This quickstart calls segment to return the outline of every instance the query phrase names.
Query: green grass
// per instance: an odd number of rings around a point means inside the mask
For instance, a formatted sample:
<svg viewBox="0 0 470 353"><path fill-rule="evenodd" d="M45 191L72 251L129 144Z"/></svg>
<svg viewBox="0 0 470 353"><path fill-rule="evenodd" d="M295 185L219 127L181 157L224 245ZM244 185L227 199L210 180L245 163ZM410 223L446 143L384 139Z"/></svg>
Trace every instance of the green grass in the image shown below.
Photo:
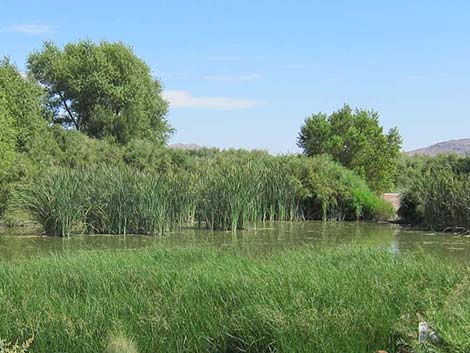
<svg viewBox="0 0 470 353"><path fill-rule="evenodd" d="M285 252L256 258L229 251L183 247L156 247L137 251L107 251L85 252L63 257L47 257L15 263L0 263L0 337L10 341L22 341L35 336L31 352L104 352L121 346L130 351L158 353L185 352L340 352L344 353L371 352L382 349L392 352L468 352L470 348L470 280L468 268L422 254L395 255L387 251L367 248L308 249ZM433 324L446 343L438 347L418 348L416 341L418 315Z"/></svg>

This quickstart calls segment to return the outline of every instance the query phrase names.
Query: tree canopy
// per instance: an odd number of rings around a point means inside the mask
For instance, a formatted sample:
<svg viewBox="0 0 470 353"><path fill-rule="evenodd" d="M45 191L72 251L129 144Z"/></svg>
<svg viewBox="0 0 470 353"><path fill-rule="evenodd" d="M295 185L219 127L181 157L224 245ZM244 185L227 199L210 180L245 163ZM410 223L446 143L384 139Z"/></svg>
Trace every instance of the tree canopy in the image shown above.
<svg viewBox="0 0 470 353"><path fill-rule="evenodd" d="M6 58L0 60L0 216L5 208L6 199L8 199L9 191L8 183L14 179L15 169L18 164L18 158L23 154L31 155L36 152L38 144L45 136L46 124L42 117L43 97L43 91L37 84L24 77L8 59Z"/></svg>
<svg viewBox="0 0 470 353"><path fill-rule="evenodd" d="M322 154L327 154L346 167L365 177L371 187L377 191L383 191L392 188L400 153L402 141L397 128L393 128L386 134L379 121L379 114L373 111L358 109L354 110L346 105L329 116L322 113L312 115L306 119L298 138L298 146L303 149L304 153L310 156Z"/></svg>
<svg viewBox="0 0 470 353"><path fill-rule="evenodd" d="M6 113L5 105L5 101L0 95L0 163L0 183L4 178L13 161L15 150L15 140L17 132L14 126L14 121L10 115Z"/></svg>
<svg viewBox="0 0 470 353"><path fill-rule="evenodd" d="M42 88L34 82L25 77L17 69L6 57L0 61L0 99L2 102L4 119L9 120L14 133L14 140L15 148L20 152L24 152L30 150L33 144L39 137L46 125L43 119L44 93Z"/></svg>
<svg viewBox="0 0 470 353"><path fill-rule="evenodd" d="M30 74L46 88L48 97L48 109L50 121L68 128L73 128L95 138L113 137L117 142L125 144L134 138L145 138L157 142L165 142L171 130L165 118L167 112L168 104L161 96L162 89L159 81L153 78L149 67L135 55L131 48L121 43L112 43L104 41L97 44L87 40L66 44L63 49L50 42L45 42L41 50L30 53L27 65Z"/></svg>

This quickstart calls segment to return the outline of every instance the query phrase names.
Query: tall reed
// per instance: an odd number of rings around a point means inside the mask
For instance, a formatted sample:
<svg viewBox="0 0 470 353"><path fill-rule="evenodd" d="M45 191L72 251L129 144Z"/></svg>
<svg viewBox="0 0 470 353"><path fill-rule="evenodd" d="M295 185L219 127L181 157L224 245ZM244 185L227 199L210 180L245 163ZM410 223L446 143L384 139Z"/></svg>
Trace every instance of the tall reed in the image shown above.
<svg viewBox="0 0 470 353"><path fill-rule="evenodd" d="M411 223L420 223L429 228L437 230L451 230L470 231L470 170L465 166L470 162L470 158L460 158L449 156L447 157L441 157L428 161L428 163L423 169L421 175L417 176L402 199L402 203L400 213L404 220Z"/></svg>
<svg viewBox="0 0 470 353"><path fill-rule="evenodd" d="M200 179L199 200L197 218L200 223L204 222L207 227L214 229L243 229L247 224L259 221L275 220L280 221L294 219L298 215L296 205L298 205L296 192L292 180L292 176L287 169L281 167L279 162L261 159L240 161L242 160L209 160L201 170Z"/></svg>
<svg viewBox="0 0 470 353"><path fill-rule="evenodd" d="M87 194L84 175L79 170L65 169L52 169L48 174L33 184L27 187L23 187L17 192L15 204L18 205L30 213L36 221L42 225L46 233L61 236L69 236L79 225L86 217L90 205L87 199Z"/></svg>
<svg viewBox="0 0 470 353"><path fill-rule="evenodd" d="M260 221L283 221L299 219L366 219L385 218L391 214L391 208L368 188L365 182L351 171L326 158L301 158L293 156L275 157L265 154L231 153L195 158L190 168L170 168L164 171L152 170L144 172L130 167L101 167L82 169L54 169L19 192L19 203L43 225L46 233L57 235L68 235L73 231L92 233L129 234L160 234L176 228L197 223L210 229L231 230L246 228Z"/></svg>
<svg viewBox="0 0 470 353"><path fill-rule="evenodd" d="M163 173L147 173L128 168L107 167L80 170L56 169L43 178L23 189L18 194L18 204L27 210L43 225L46 233L60 236L68 235L73 231L109 234L160 234L172 229L197 222L213 229L240 229L261 220L286 220L295 218L296 197L288 172L278 166L274 168L261 162L251 161L240 164L217 161L213 160L200 165L194 172L182 170Z"/></svg>

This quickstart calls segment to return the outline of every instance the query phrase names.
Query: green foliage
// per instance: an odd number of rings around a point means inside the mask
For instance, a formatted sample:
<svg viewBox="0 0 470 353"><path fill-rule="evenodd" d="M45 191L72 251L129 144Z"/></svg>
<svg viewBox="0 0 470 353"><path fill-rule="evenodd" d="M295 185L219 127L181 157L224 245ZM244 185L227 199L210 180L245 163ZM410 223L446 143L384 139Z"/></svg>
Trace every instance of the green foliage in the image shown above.
<svg viewBox="0 0 470 353"><path fill-rule="evenodd" d="M15 147L18 152L23 152L30 151L37 140L42 138L41 134L45 131L46 125L42 118L44 98L44 93L41 87L34 82L22 76L15 66L5 57L0 63L0 97L1 105L5 108L3 114L7 114L13 121L13 125L16 130Z"/></svg>
<svg viewBox="0 0 470 353"><path fill-rule="evenodd" d="M80 132L75 131L65 130L61 127L55 126L52 130L54 140L58 147L58 151L54 156L54 165L73 168L82 168L91 166L110 165L124 166L123 155L124 153L122 148L111 140L107 139L100 140L91 138Z"/></svg>
<svg viewBox="0 0 470 353"><path fill-rule="evenodd" d="M42 49L31 54L28 59L28 68L31 75L47 88L49 115L54 123L73 128L95 138L111 137L123 145L134 138L146 138L156 142L165 142L171 130L164 117L167 111L167 103L161 98L161 86L158 80L153 79L149 67L133 53L131 48L121 43L100 42L98 45L90 41L78 41L80 42L66 44L62 50L50 42L45 43Z"/></svg>
<svg viewBox="0 0 470 353"><path fill-rule="evenodd" d="M309 158L305 157L294 157L289 161L298 181L298 192L301 197L301 208L304 213L304 217L308 219L330 219L341 220L374 219L378 220L389 219L394 215L391 206L373 193L363 179L353 172L333 161L330 157L324 155Z"/></svg>
<svg viewBox="0 0 470 353"><path fill-rule="evenodd" d="M113 164L94 160L93 153L89 153L89 165L69 163L69 158L63 164L66 168L49 168L45 174L20 188L16 198L17 207L27 211L43 226L46 233L63 236L75 232L123 234L127 233L158 234L196 222L211 229L242 229L261 221L283 221L303 218L348 220L365 219L389 219L393 213L391 206L374 194L360 177L326 157L320 156L314 158L293 156L274 157L264 153L241 151L218 152L208 157L190 157L188 153L167 150L164 155L172 157L180 156L168 164L166 158L160 159L160 153L156 158L163 164L149 165L144 162L139 169L134 165L126 166L122 160L117 159ZM91 142L101 144L106 142L91 140ZM74 139L83 135L71 135ZM134 163L141 160L133 158ZM128 152L124 150L124 159Z"/></svg>
<svg viewBox="0 0 470 353"><path fill-rule="evenodd" d="M110 333L125 332L124 343L115 342L115 346L136 348L128 342L130 336L141 353L202 352L309 352L326 353L349 352L374 352L381 349L391 352L411 352L426 348L436 353L469 352L468 327L470 309L469 294L469 268L434 257L415 253L394 254L387 250L349 247L304 249L256 258L233 251L185 247L159 247L141 250L82 252L61 257L42 257L13 264L0 262L0 336L15 341L34 336L33 352L102 352L110 348ZM417 313L425 320L432 323L448 346L418 347L416 335L418 321Z"/></svg>
<svg viewBox="0 0 470 353"><path fill-rule="evenodd" d="M160 144L156 144L146 140L135 139L125 146L123 150L123 157L125 164L136 169L141 171L158 172L167 172L174 169L190 169L194 167L192 163L195 158L191 158L190 153L184 150L169 148L168 147Z"/></svg>
<svg viewBox="0 0 470 353"><path fill-rule="evenodd" d="M0 61L0 216L2 216L7 204L13 184L19 180L26 171L30 169L32 165L46 164L47 156L51 154L54 148L54 144L48 131L47 125L42 116L44 98L43 91L37 84L22 76L15 66L6 58ZM27 163L28 168L24 168Z"/></svg>
<svg viewBox="0 0 470 353"><path fill-rule="evenodd" d="M401 192L406 192L411 186L414 180L420 176L424 168L426 163L431 157L418 155L413 156L409 156L402 154L398 161L396 176L395 181L395 185L396 191Z"/></svg>
<svg viewBox="0 0 470 353"><path fill-rule="evenodd" d="M199 222L205 222L210 229L243 229L249 224L257 221L274 220L291 220L298 217L298 202L293 181L287 167L274 158L242 158L229 155L225 158L216 158L206 161L199 166L199 186L200 190L199 201L196 217Z"/></svg>
<svg viewBox="0 0 470 353"><path fill-rule="evenodd" d="M415 177L403 197L400 212L399 212L404 222L417 224L421 224L429 228L437 230L470 230L470 215L469 211L470 199L470 157L459 157L455 155L446 155L428 159L425 164L421 168L421 173Z"/></svg>
<svg viewBox="0 0 470 353"><path fill-rule="evenodd" d="M69 236L74 228L83 218L87 212L86 204L83 201L85 196L82 190L84 186L83 181L77 171L64 169L60 173L51 171L38 182L30 185L24 190L17 193L17 202L37 220L43 227L46 233L62 236Z"/></svg>
<svg viewBox="0 0 470 353"><path fill-rule="evenodd" d="M96 169L76 169L62 168L49 170L47 174L34 182L24 186L17 191L14 204L30 213L34 219L42 225L46 234L67 236L74 232L102 233L107 234L158 234L187 222L194 214L195 200L189 191L189 175L180 175L162 174L156 175L146 174L127 168L104 167Z"/></svg>
<svg viewBox="0 0 470 353"><path fill-rule="evenodd" d="M14 120L11 115L6 112L4 100L0 95L0 152L1 150L0 159L0 184L1 186L3 181L8 177L11 166L14 160L15 154L15 146L17 131L15 127Z"/></svg>
<svg viewBox="0 0 470 353"><path fill-rule="evenodd" d="M13 119L6 111L4 101L0 95L0 170L0 217L5 210L6 203L8 198L8 183L11 177L14 159L15 159L15 144L17 132L15 128Z"/></svg>
<svg viewBox="0 0 470 353"><path fill-rule="evenodd" d="M328 116L321 113L308 117L301 129L298 140L298 146L302 148L307 156L326 154L330 155L337 161L366 179L371 188L377 191L384 191L392 188L397 166L402 140L396 127L392 129L386 135L379 123L379 116L376 112L358 109L354 111L346 104L344 107Z"/></svg>
<svg viewBox="0 0 470 353"><path fill-rule="evenodd" d="M249 222L253 223L259 220L279 220L294 219L296 210L295 192L290 183L290 177L285 170L282 174L279 168L268 169L265 164L253 162L244 166L235 166L222 162L213 162L205 165L196 173L182 170L162 173L148 173L129 168L67 169L50 170L45 176L19 190L16 199L16 204L29 212L42 225L47 234L65 236L74 231L111 234L161 234L168 230L196 221L214 229L234 229L246 227Z"/></svg>

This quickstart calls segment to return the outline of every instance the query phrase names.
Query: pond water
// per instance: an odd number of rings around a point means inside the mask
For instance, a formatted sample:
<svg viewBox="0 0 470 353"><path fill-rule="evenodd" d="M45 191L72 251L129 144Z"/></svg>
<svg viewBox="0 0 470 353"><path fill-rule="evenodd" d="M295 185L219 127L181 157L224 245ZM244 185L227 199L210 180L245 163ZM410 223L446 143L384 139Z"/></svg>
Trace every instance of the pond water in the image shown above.
<svg viewBox="0 0 470 353"><path fill-rule="evenodd" d="M140 236L136 235L118 236L111 235L89 236L76 236L68 238L49 237L38 235L38 230L33 228L6 228L0 229L0 260L13 261L53 253L59 254L83 250L118 249L133 249L150 246L157 243L172 244L208 244L221 248L227 247L254 254L274 251L282 249L306 246L333 246L343 244L355 244L370 245L390 249L397 252L412 249L419 249L459 260L470 259L470 237L412 230L389 224L345 222L274 222L258 224L256 229L233 232L210 231L202 229L186 229L161 236Z"/></svg>

